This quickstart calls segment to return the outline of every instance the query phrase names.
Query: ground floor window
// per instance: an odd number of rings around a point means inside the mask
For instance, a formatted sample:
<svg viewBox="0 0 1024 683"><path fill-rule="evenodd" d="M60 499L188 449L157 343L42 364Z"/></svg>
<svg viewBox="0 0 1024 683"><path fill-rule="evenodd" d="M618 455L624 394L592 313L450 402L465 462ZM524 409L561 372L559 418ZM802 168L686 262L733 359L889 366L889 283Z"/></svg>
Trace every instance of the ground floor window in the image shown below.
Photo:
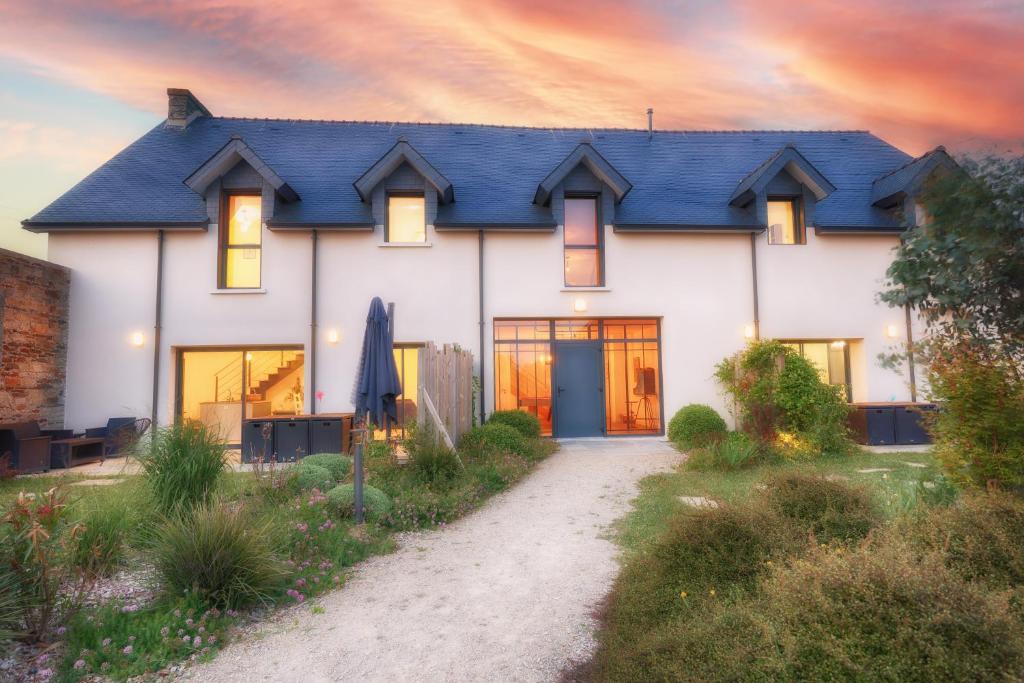
<svg viewBox="0 0 1024 683"><path fill-rule="evenodd" d="M178 349L176 413L178 419L199 421L216 430L228 444L236 445L241 443L241 425L243 419L303 414L305 402L304 353L300 347L253 348L230 347L226 348Z"/></svg>
<svg viewBox="0 0 1024 683"><path fill-rule="evenodd" d="M406 438L406 425L417 422L418 416L418 393L419 353L424 344L418 343L394 343L393 352L402 390L396 400L397 406L397 425L392 426L391 437L401 439ZM386 430L378 429L374 435L376 439L384 439L387 435Z"/></svg>
<svg viewBox="0 0 1024 683"><path fill-rule="evenodd" d="M553 398L552 381L561 350L569 351L572 344L599 344L603 361L593 370L600 376L591 378L604 394L595 411L603 420L604 433L613 435L662 433L662 415L660 351L660 321L656 319L584 319L498 320L494 321L495 371L495 405L498 410L520 409L537 415L544 433L558 435L558 420L570 414L564 407L559 415L557 405L559 394L564 402L572 394L571 387L563 387Z"/></svg>
<svg viewBox="0 0 1024 683"><path fill-rule="evenodd" d="M844 397L848 402L852 394L850 362L849 345L846 340L810 340L779 340L785 345L796 351L813 365L818 371L823 382L842 387Z"/></svg>

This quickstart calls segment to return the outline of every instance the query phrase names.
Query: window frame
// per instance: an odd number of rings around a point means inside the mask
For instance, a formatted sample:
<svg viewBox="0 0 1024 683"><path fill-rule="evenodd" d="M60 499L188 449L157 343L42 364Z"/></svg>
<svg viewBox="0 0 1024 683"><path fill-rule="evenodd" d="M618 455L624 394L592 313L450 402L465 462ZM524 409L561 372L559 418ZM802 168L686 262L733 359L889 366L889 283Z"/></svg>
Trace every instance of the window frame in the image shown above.
<svg viewBox="0 0 1024 683"><path fill-rule="evenodd" d="M225 189L221 191L218 226L218 279L217 284L219 290L245 290L260 289L262 285L262 231L263 227L262 190L253 188L243 188L239 189ZM260 202L260 219L259 223L260 243L251 245L245 244L229 245L230 227L230 198L238 196L257 197ZM227 266L228 252L233 249L255 249L259 251L259 282L254 286L239 287L227 286Z"/></svg>
<svg viewBox="0 0 1024 683"><path fill-rule="evenodd" d="M563 245L563 286L568 289L582 289L606 286L605 259L605 243L601 205L601 193L578 193L570 192L563 195L563 219L562 223ZM582 200L593 200L595 208L595 225L596 245L570 245L566 243L566 237L565 202L572 200ZM566 250L596 250L597 254L597 263L598 275L596 284L578 285L568 285L565 261Z"/></svg>
<svg viewBox="0 0 1024 683"><path fill-rule="evenodd" d="M408 190L386 191L385 198L384 244L415 245L428 244L427 221L426 193L422 191ZM391 228L391 208L390 204L392 198L420 198L423 202L423 241L392 241L390 236Z"/></svg>
<svg viewBox="0 0 1024 683"><path fill-rule="evenodd" d="M776 242L771 241L771 233L770 224L766 226L766 235L768 244L774 246L797 246L806 244L806 236L805 215L802 196L796 195L770 195L766 197L766 215L768 203L777 202L786 202L790 203L794 222L794 243Z"/></svg>
<svg viewBox="0 0 1024 683"><path fill-rule="evenodd" d="M853 403L852 384L852 369L850 348L851 344L851 340L846 338L828 339L780 339L774 340L784 344L793 344L799 347L797 351L802 357L805 357L803 348L805 344L825 344L830 348L833 343L839 341L844 342L843 350L844 364L844 383L832 386L844 386L846 394L846 403ZM829 383L831 386L831 376Z"/></svg>

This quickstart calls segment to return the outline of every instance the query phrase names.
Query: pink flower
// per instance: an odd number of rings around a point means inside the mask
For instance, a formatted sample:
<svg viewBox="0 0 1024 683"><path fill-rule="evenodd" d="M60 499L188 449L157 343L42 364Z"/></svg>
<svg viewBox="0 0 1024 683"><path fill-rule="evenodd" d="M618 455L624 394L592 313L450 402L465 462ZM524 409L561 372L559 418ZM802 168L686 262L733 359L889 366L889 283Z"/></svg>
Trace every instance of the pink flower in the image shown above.
<svg viewBox="0 0 1024 683"><path fill-rule="evenodd" d="M102 644L104 647L108 646L112 643L110 638L107 638L103 639Z"/></svg>
<svg viewBox="0 0 1024 683"><path fill-rule="evenodd" d="M325 395L323 391L317 391L315 395L318 400L323 400L323 399Z"/></svg>
<svg viewBox="0 0 1024 683"><path fill-rule="evenodd" d="M169 628L165 626L160 631L160 635L163 637L167 637L169 633Z"/></svg>
<svg viewBox="0 0 1024 683"><path fill-rule="evenodd" d="M83 659L79 659L74 662L73 667L74 669L79 670L84 669L86 664L86 663Z"/></svg>
<svg viewBox="0 0 1024 683"><path fill-rule="evenodd" d="M128 645L122 649L122 653L125 655L131 655L133 652L133 647L132 645Z"/></svg>
<svg viewBox="0 0 1024 683"><path fill-rule="evenodd" d="M202 643L202 638L198 635L194 638L192 643L194 647L199 647Z"/></svg>
<svg viewBox="0 0 1024 683"><path fill-rule="evenodd" d="M58 628L57 627L56 634L59 636L63 636L66 632L66 627L62 626Z"/></svg>
<svg viewBox="0 0 1024 683"><path fill-rule="evenodd" d="M191 640L190 636L186 635L185 634L182 638L182 642L189 643Z"/></svg>
<svg viewBox="0 0 1024 683"><path fill-rule="evenodd" d="M53 674L53 669L49 668L39 669L36 675L44 680L48 680Z"/></svg>

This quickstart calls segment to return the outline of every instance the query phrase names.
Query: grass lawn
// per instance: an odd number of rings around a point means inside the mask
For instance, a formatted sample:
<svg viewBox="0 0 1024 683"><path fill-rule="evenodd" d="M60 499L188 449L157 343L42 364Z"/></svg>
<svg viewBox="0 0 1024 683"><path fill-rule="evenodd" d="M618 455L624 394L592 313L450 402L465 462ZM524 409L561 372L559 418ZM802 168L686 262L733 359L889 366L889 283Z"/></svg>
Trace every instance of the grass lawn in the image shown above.
<svg viewBox="0 0 1024 683"><path fill-rule="evenodd" d="M620 524L618 540L627 552L641 550L664 530L666 521L672 513L689 506L680 501L680 497L703 497L722 502L738 502L749 496L758 482L775 473L783 471L800 471L832 477L855 484L865 484L875 491L877 500L889 517L894 516L911 506L917 497L920 483L936 481L940 476L935 460L929 453L907 452L877 454L866 452L852 457L823 459L807 463L769 465L736 471L693 471L682 468L674 472L650 476L640 483L641 492L634 504L634 510ZM858 470L891 470L892 471L863 473Z"/></svg>

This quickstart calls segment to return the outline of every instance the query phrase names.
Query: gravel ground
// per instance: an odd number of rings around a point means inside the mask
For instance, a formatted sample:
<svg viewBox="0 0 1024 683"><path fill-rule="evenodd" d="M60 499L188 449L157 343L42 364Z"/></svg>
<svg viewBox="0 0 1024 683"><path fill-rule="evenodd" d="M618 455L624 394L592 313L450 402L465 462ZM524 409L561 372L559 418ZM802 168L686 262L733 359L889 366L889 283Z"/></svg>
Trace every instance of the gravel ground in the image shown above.
<svg viewBox="0 0 1024 683"><path fill-rule="evenodd" d="M283 610L222 651L213 662L186 670L186 677L206 682L264 681L552 681L563 668L589 657L593 649L594 609L608 591L618 571L617 546L609 539L609 525L627 512L639 478L668 469L682 458L664 439L615 439L568 442L524 481L460 521L443 529L402 535L397 552L360 563L344 587L316 601L325 611L315 615L310 604Z"/></svg>

